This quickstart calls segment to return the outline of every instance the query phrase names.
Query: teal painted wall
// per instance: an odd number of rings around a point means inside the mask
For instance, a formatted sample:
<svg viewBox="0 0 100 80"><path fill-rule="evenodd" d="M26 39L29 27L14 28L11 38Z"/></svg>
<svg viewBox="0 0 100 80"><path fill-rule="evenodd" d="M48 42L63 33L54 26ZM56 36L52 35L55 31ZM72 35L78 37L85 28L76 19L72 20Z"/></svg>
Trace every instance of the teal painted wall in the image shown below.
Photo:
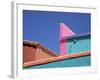
<svg viewBox="0 0 100 80"><path fill-rule="evenodd" d="M86 36L84 37L79 37L67 40L66 46L68 54L76 53L80 52L87 51L91 50L91 43L90 36Z"/></svg>
<svg viewBox="0 0 100 80"><path fill-rule="evenodd" d="M87 66L91 66L91 56L84 56L86 57L82 57L70 59L60 60L62 61L53 62L45 64L34 66L26 68L24 69L31 69L46 68L55 68L70 67L78 67ZM68 54L78 53L81 52L86 51L90 51L91 49L91 42L90 35L85 36L72 38L67 39L66 47L67 49L65 50L68 50Z"/></svg>
<svg viewBox="0 0 100 80"><path fill-rule="evenodd" d="M68 59L60 61L50 63L46 64L44 64L36 66L28 67L24 69L32 69L45 68L56 68L69 67L77 67L86 66L90 66L91 64L91 57L90 56L87 56L83 57L76 58L70 59Z"/></svg>

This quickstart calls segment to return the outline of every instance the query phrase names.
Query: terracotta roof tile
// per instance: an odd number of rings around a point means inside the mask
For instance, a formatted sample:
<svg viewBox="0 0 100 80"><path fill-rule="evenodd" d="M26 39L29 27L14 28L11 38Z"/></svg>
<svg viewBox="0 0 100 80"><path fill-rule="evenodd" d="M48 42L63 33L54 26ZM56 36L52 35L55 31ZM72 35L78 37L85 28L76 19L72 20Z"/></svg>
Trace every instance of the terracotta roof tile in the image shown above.
<svg viewBox="0 0 100 80"><path fill-rule="evenodd" d="M35 47L33 46L40 48L44 51L45 51L49 54L53 55L54 56L58 56L58 54L53 52L53 51L49 49L41 44L35 41L24 40L23 43L23 45L27 45L31 46Z"/></svg>

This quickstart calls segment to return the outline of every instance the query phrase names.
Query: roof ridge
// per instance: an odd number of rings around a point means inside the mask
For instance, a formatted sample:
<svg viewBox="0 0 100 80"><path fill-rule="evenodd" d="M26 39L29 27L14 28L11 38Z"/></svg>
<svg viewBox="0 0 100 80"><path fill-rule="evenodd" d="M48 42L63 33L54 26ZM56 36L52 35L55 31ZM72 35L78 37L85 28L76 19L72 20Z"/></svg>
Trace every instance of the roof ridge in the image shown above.
<svg viewBox="0 0 100 80"><path fill-rule="evenodd" d="M85 33L81 34L77 34L72 36L62 38L61 41L71 39L81 37L88 36L92 35L89 33Z"/></svg>
<svg viewBox="0 0 100 80"><path fill-rule="evenodd" d="M22 43L27 44L33 46L35 46L42 49L44 51L45 51L50 54L54 56L58 56L58 54L57 54L51 50L44 46L40 43L35 41L24 40L24 42Z"/></svg>

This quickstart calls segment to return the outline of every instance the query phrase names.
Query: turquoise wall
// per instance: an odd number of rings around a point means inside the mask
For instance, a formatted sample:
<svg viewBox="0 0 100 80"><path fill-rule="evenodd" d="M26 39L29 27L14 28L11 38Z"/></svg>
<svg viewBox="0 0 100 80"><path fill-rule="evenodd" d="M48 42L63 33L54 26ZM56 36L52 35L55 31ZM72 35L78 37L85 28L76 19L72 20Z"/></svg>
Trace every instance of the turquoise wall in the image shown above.
<svg viewBox="0 0 100 80"><path fill-rule="evenodd" d="M67 40L67 41L66 45L67 51L69 54L76 53L80 52L87 51L91 50L91 43L90 36L86 36L84 37L80 37L74 38Z"/></svg>
<svg viewBox="0 0 100 80"><path fill-rule="evenodd" d="M58 68L62 67L60 68L65 67L78 67L87 66L91 66L91 56L85 56L83 57L75 58L71 59L67 59L55 62L53 62L45 64L34 66L32 66L24 69L31 69L46 68ZM86 51L90 51L91 49L91 44L90 35L85 35L87 36L77 37L67 39L66 48L67 48L66 51L67 49L69 54L81 52Z"/></svg>
<svg viewBox="0 0 100 80"><path fill-rule="evenodd" d="M87 56L83 57L76 58L70 59L68 59L60 61L48 63L49 64L44 64L36 66L28 67L23 69L32 69L45 68L56 68L69 67L77 67L86 66L90 66L91 64L91 57L90 56Z"/></svg>

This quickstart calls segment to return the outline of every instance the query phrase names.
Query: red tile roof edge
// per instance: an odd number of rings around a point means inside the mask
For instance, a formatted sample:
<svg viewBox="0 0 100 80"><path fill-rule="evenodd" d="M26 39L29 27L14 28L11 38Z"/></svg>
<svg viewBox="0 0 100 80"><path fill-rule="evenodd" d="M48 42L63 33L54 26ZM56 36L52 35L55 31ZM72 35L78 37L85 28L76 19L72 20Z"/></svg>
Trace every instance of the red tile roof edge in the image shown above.
<svg viewBox="0 0 100 80"><path fill-rule="evenodd" d="M26 45L35 46L42 49L42 50L46 51L50 54L54 56L58 56L58 54L49 49L38 42L34 41L24 40L23 43L23 45Z"/></svg>
<svg viewBox="0 0 100 80"><path fill-rule="evenodd" d="M79 57L90 56L91 54L91 52L89 51L85 51L87 52L76 53L72 54L62 55L59 56L46 59L33 61L24 63L23 66L24 67L28 67L42 64L53 62L62 60L67 59L78 58Z"/></svg>

